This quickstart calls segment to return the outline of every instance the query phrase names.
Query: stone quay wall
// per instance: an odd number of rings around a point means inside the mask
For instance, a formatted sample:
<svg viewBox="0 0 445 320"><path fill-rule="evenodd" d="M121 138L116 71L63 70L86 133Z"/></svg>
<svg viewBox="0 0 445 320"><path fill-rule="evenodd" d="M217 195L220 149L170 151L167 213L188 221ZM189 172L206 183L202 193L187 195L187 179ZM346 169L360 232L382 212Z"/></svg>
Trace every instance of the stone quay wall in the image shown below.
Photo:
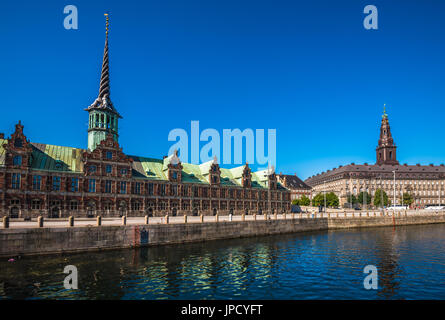
<svg viewBox="0 0 445 320"><path fill-rule="evenodd" d="M285 219L277 219L273 216L269 216L267 220L227 221L195 223L176 223L100 226L54 227L0 228L0 257L11 257L16 256L60 253L127 248L143 246L172 244L257 236L336 229L411 225L422 224L445 223L445 213L436 213L413 215L398 214L391 216L331 217L312 218L298 215L287 215Z"/></svg>

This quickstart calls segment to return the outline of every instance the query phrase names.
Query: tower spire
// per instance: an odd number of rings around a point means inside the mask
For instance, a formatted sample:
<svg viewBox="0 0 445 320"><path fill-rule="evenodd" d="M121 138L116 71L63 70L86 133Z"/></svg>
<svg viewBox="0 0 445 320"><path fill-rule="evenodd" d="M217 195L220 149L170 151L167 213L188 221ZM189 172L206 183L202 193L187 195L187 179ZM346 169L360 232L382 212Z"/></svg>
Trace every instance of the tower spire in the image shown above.
<svg viewBox="0 0 445 320"><path fill-rule="evenodd" d="M376 148L376 152L377 164L381 165L384 164L388 164L395 165L399 164L396 157L396 146L393 140L389 123L388 116L386 112L386 104L384 104L384 109L382 117L380 132L380 137L378 141L378 147Z"/></svg>
<svg viewBox="0 0 445 320"><path fill-rule="evenodd" d="M109 25L109 13L105 13L104 15L106 18L106 30L104 50L102 65L100 84L99 90L99 94L95 101L85 110L90 111L94 109L102 110L112 112L120 118L122 118L115 108L110 98L110 87L109 64L109 47L108 43Z"/></svg>
<svg viewBox="0 0 445 320"><path fill-rule="evenodd" d="M88 150L94 150L98 144L99 145L101 141L106 139L108 135L112 135L116 142L118 139L118 119L122 118L115 108L110 98L110 86L109 63L109 48L108 44L109 26L109 14L105 13L106 20L105 27L105 41L100 83L98 96L95 100L89 107L85 109L89 114L88 139Z"/></svg>

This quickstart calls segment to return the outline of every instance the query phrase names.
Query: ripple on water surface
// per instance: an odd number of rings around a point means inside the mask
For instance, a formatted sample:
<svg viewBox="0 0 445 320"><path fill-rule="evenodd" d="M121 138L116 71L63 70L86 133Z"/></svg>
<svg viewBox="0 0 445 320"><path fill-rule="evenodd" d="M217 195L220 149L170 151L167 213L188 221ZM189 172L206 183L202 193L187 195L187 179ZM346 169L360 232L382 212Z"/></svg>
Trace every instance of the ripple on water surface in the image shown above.
<svg viewBox="0 0 445 320"><path fill-rule="evenodd" d="M445 249L445 224L390 228L380 228L331 231L239 239L180 245L90 253L20 258L14 262L0 261L0 297L18 299L445 299ZM63 267L70 264L77 266L79 274L79 290L67 290L63 288ZM378 290L365 290L363 286L364 275L363 270L366 265L375 265L378 269Z"/></svg>

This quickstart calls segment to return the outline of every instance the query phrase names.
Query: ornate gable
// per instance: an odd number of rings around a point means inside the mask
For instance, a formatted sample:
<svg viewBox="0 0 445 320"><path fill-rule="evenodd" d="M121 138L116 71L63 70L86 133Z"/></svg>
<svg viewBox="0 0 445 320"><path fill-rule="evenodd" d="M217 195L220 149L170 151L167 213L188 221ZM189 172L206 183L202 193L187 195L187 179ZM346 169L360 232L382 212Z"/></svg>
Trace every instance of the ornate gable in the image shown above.
<svg viewBox="0 0 445 320"><path fill-rule="evenodd" d="M209 183L212 185L216 185L220 184L220 181L221 171L215 155L213 162L210 167L209 172Z"/></svg>
<svg viewBox="0 0 445 320"><path fill-rule="evenodd" d="M274 190L278 189L277 188L277 178L274 167L272 167L268 174L268 183L269 189Z"/></svg>
<svg viewBox="0 0 445 320"><path fill-rule="evenodd" d="M132 167L133 159L126 156L123 152L117 141L115 141L113 135L109 133L104 141L103 139L93 151L86 151L83 153L84 173L86 176L91 175L99 176L122 177L126 177L130 178L132 175Z"/></svg>
<svg viewBox="0 0 445 320"><path fill-rule="evenodd" d="M181 182L182 180L182 171L183 167L179 158L177 154L177 150L175 150L169 161L167 168L168 168L168 180L172 182Z"/></svg>
<svg viewBox="0 0 445 320"><path fill-rule="evenodd" d="M31 165L32 150L33 150L29 140L26 137L23 132L23 127L20 120L15 126L15 131L8 140L3 146L6 152L5 165L10 168L27 168Z"/></svg>
<svg viewBox="0 0 445 320"><path fill-rule="evenodd" d="M251 182L252 178L251 171L250 166L249 168L247 161L246 164L244 167L242 175L242 186L245 187L250 188L251 186Z"/></svg>

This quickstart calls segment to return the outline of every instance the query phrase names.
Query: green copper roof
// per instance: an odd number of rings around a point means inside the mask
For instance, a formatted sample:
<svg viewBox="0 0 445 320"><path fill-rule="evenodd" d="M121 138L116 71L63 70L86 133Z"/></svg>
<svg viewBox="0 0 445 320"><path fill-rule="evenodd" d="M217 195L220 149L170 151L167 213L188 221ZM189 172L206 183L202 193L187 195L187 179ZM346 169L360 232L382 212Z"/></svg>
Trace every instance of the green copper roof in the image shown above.
<svg viewBox="0 0 445 320"><path fill-rule="evenodd" d="M33 150L31 167L36 170L79 173L83 173L82 153L87 150L75 148L36 143L31 143ZM163 159L158 159L134 156L129 156L133 161L133 176L137 178L162 181L168 181L167 170L167 166L171 159L171 156ZM187 163L181 163L183 167L182 174L182 180L184 183L205 184L209 185L209 179L208 174L213 160L199 165ZM242 175L245 165L229 169L221 167L221 186L242 186ZM267 170L252 172L252 188L267 188ZM0 139L0 166L4 166L5 162L5 150L2 145L8 141L5 139Z"/></svg>
<svg viewBox="0 0 445 320"><path fill-rule="evenodd" d="M31 168L39 170L51 171L74 172L79 173L83 171L83 165L81 159L82 154L85 150L69 147L58 146L36 143L31 143L33 148Z"/></svg>

